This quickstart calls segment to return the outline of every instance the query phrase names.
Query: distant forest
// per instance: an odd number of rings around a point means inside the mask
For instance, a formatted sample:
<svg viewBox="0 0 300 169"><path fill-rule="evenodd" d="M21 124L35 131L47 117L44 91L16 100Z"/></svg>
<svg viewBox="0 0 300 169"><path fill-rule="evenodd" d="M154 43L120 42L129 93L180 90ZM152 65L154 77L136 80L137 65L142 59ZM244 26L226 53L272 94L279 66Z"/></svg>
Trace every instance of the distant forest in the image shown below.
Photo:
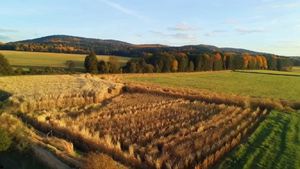
<svg viewBox="0 0 300 169"><path fill-rule="evenodd" d="M181 72L204 71L224 70L247 69L259 69L282 70L289 71L293 65L300 65L300 61L297 57L293 58L284 57L275 55L257 52L242 49L226 48L219 48L214 46L202 45L176 47L172 47L160 45L135 45L124 42L112 40L104 40L84 38L60 35L55 35L31 40L0 44L0 50L10 50L23 51L44 52L67 53L75 53L82 54L93 53L101 55L113 55L129 57L133 58L125 66L117 65L117 62L113 61L107 62L95 60L98 63L91 63L93 66L93 71L88 70L88 72L109 73L141 73L164 72Z"/></svg>

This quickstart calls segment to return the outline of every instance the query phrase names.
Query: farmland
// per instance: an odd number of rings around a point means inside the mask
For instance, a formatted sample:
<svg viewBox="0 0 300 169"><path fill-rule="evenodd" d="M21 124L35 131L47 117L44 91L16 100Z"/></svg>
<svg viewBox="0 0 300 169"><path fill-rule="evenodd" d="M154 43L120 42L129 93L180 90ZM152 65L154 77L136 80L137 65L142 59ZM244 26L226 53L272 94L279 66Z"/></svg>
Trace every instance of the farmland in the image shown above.
<svg viewBox="0 0 300 169"><path fill-rule="evenodd" d="M155 84L165 86L171 86L179 88L192 88L202 90L206 90L219 93L234 94L246 96L274 98L279 99L292 100L299 101L300 85L300 78L298 77L279 75L274 76L266 74L245 73L226 71L222 71L220 72L204 72L190 73L162 74L140 75L129 75L125 77L125 80L133 82L138 82L151 84Z"/></svg>
<svg viewBox="0 0 300 169"><path fill-rule="evenodd" d="M54 136L70 140L80 151L88 152L97 150L111 156L116 160L127 166L137 168L189 168L193 167L208 168L218 161L224 155L239 144L242 139L248 137L258 123L267 115L268 111L260 108L252 109L239 106L239 101L226 104L205 102L201 100L201 95L185 92L139 86L126 86L123 92L118 95L120 86L93 76L75 75L77 76L43 76L5 77L1 78L1 89L13 94L9 99L10 105L14 105L14 110L23 121L33 126L36 130L46 133L52 132ZM76 159L72 154L73 150L68 146L65 153L71 158ZM58 85L60 81L69 81L62 86ZM49 138L40 138L37 140L49 140ZM103 84L95 89L96 84ZM42 141L42 145L50 143ZM7 84L22 84L23 86ZM50 142L51 146L57 144ZM102 99L108 99L104 103ZM34 138L39 136L32 134ZM54 138L50 140L58 140Z"/></svg>
<svg viewBox="0 0 300 169"><path fill-rule="evenodd" d="M111 157L123 166L131 168L176 168L180 169L191 168L250 168L254 166L258 168L281 168L284 163L288 162L287 157L292 155L291 161L298 161L297 150L299 146L298 141L299 117L297 113L286 113L271 110L291 110L286 108L289 104L268 98L279 98L291 101L299 101L298 95L285 90L275 93L277 85L284 85L299 91L296 83L300 83L297 76L274 75L249 72L244 73L225 71L219 72L152 74L106 75L81 75L13 76L0 78L0 89L11 94L7 102L7 109L22 122L30 126L28 136L33 144L45 149L50 149L57 157L70 166L80 167L85 164L81 160L88 154L96 151ZM267 162L261 152L266 152L275 162L279 158L283 160L278 164ZM263 87L270 93L263 94L259 87ZM291 162L291 168L297 168L297 162ZM80 151L83 156L77 156L75 151ZM248 90L243 90L242 85L249 86ZM257 157L261 159L258 163L254 162ZM48 133L46 137L39 133ZM4 117L9 115L5 112Z"/></svg>
<svg viewBox="0 0 300 169"><path fill-rule="evenodd" d="M209 104L197 101L192 102L188 100L164 96L154 95L143 93L129 93L115 98L103 108L88 110L82 110L67 112L52 112L40 114L43 117L50 117L52 126L50 127L48 121L33 114L29 118L35 118L38 123L46 128L47 126L59 132L65 135L74 135L78 134L83 135L87 139L93 140L97 147L104 149L113 156L124 159L132 165L138 168L188 168L198 166L202 168L208 168L227 152L237 145L241 139L247 136L251 130L267 112L259 109L255 111L238 107L232 106ZM133 105L138 101L139 105ZM68 129L63 133L64 129Z"/></svg>
<svg viewBox="0 0 300 169"><path fill-rule="evenodd" d="M2 53L8 60L12 66L29 67L55 67L64 68L67 66L65 65L66 61L71 60L75 62L75 67L84 70L83 63L86 55L78 54L69 54L57 53L35 52L11 51L5 51L1 50L0 53ZM110 57L113 57L118 59L121 64L125 64L129 59L130 58L116 56L98 55L98 59L101 60L108 61Z"/></svg>

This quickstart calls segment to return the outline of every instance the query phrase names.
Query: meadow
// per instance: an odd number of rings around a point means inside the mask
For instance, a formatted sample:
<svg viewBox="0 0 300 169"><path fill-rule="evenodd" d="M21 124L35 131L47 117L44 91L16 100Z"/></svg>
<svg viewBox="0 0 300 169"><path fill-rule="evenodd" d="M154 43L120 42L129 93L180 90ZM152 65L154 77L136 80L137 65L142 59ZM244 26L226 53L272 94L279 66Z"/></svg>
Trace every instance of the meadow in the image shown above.
<svg viewBox="0 0 300 169"><path fill-rule="evenodd" d="M7 51L1 50L0 53L1 53L7 58L9 62L12 66L25 67L51 67L66 68L66 64L65 66L66 61L70 60L74 61L75 65L75 68L84 69L83 65L84 61L86 55L82 54L70 54L58 53L36 52L14 51ZM126 57L114 56L103 55L99 55L96 57L100 60L108 61L110 57L113 57L117 59L121 64L124 64L130 59Z"/></svg>
<svg viewBox="0 0 300 169"><path fill-rule="evenodd" d="M206 90L219 93L233 94L245 96L259 97L274 98L279 99L299 101L300 97L300 77L294 76L287 76L279 74L275 75L251 73L246 73L227 71L221 71L219 72L207 72L185 73L154 74L144 75L131 75L125 76L125 81L155 84L165 86L169 86L183 88L190 88L202 90Z"/></svg>

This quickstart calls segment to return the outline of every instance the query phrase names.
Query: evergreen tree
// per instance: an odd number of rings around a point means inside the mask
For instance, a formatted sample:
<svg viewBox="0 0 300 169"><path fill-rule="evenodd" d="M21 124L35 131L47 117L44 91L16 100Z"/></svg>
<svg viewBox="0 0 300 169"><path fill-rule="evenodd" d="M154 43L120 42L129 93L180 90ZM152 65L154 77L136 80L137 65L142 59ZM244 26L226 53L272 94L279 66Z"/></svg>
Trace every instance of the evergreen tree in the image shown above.
<svg viewBox="0 0 300 169"><path fill-rule="evenodd" d="M7 59L1 54L0 55L0 75L7 75L12 74L13 71Z"/></svg>
<svg viewBox="0 0 300 169"><path fill-rule="evenodd" d="M98 72L103 74L108 73L109 73L109 69L108 64L104 61L102 60L98 62Z"/></svg>
<svg viewBox="0 0 300 169"><path fill-rule="evenodd" d="M98 63L97 58L95 54L96 53L91 52L93 53L91 53L87 56L86 57L84 63L84 67L85 65L86 72L95 74L98 73L98 65L97 65Z"/></svg>

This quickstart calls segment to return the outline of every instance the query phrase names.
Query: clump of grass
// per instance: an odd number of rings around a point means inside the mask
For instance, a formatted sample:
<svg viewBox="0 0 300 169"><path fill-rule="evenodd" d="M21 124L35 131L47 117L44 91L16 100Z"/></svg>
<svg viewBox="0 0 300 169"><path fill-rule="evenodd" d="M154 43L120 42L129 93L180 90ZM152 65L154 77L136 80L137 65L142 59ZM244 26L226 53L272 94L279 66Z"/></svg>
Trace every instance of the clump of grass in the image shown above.
<svg viewBox="0 0 300 169"><path fill-rule="evenodd" d="M99 153L90 153L84 158L84 162L83 169L125 169L125 167L120 165L121 164L116 163L112 158L106 155Z"/></svg>
<svg viewBox="0 0 300 169"><path fill-rule="evenodd" d="M12 142L11 138L8 134L4 129L0 128L0 152L5 151L9 149L12 143Z"/></svg>

